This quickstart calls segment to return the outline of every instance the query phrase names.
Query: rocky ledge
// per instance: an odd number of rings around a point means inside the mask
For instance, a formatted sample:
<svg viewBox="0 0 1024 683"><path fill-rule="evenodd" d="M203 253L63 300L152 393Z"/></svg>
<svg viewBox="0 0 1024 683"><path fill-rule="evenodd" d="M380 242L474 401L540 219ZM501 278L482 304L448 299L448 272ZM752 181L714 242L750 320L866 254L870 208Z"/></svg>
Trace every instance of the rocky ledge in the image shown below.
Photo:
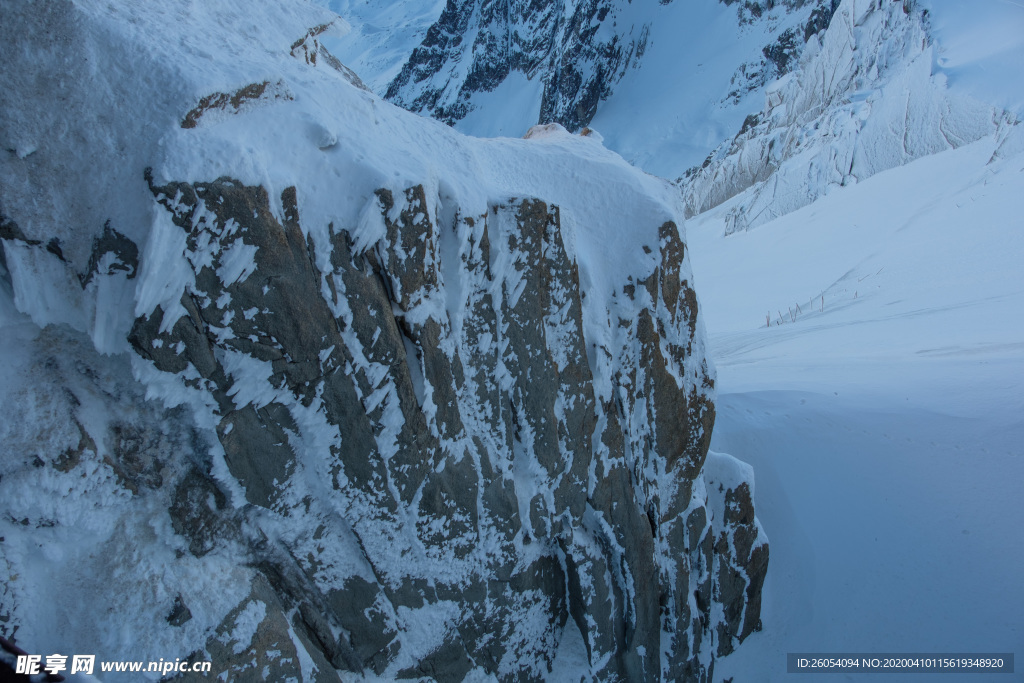
<svg viewBox="0 0 1024 683"><path fill-rule="evenodd" d="M475 669L507 679L540 679L552 665L567 628L579 629L592 665L605 680L709 680L713 661L756 628L768 548L753 515L749 480L721 476L720 455L713 476L704 472L714 415L711 374L704 359L694 356L698 303L689 282L679 277L686 249L673 222L660 226L660 265L644 280L623 283L614 295L635 303L635 318L610 320L607 338L598 344L584 336L579 272L563 246L559 208L536 198L511 198L479 216L457 216L449 226L433 221L422 184L397 194L382 189L370 200L386 227L386 237L373 245L356 245L347 229L332 225L331 272L319 272L314 246L301 229L294 187L282 192L283 222L274 217L266 190L223 178L210 183L151 185L152 192L185 236L196 284L182 292L176 320L160 308L136 320L130 339L136 353L186 386L208 395L227 467L244 489L246 507L209 506L207 492L223 497L209 473L194 471L179 484L171 516L197 556L231 535L237 543L247 507L255 507L287 535L273 544L261 533L246 540L254 567L250 604L259 606L260 626L238 654L223 652L236 672L267 666L270 651L294 629L327 681L336 669L460 681ZM237 614L231 613L205 649L220 652ZM614 385L609 401L595 399L594 370ZM427 645L410 638L410 629L436 623ZM457 267L441 258L450 239L457 249Z"/></svg>

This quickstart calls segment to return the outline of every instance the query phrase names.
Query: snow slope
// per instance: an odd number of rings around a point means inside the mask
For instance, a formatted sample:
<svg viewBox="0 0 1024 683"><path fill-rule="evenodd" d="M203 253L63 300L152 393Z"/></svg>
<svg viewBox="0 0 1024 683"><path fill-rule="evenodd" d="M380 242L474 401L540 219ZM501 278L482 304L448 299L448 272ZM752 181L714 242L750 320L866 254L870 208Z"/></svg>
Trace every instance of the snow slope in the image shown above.
<svg viewBox="0 0 1024 683"><path fill-rule="evenodd" d="M719 414L712 445L754 465L759 515L774 542L772 568L766 580L764 630L716 667L716 679L786 681L786 652L1019 652L1024 630L1018 608L1024 597L1017 570L1024 561L1017 523L1024 511L1017 485L1024 476L1024 278L1019 262L1024 252L1024 163L1019 125L959 149L929 156L834 192L811 205L746 232L723 238L725 206L688 221L688 236L719 374Z"/></svg>
<svg viewBox="0 0 1024 683"><path fill-rule="evenodd" d="M433 0L429 2L397 3L384 0L318 0L316 4L322 5L345 19L353 29L345 35L331 37L324 41L325 46L347 66L355 71L373 92L383 92L399 71L414 49L422 40L431 24L438 18L445 4L443 0Z"/></svg>
<svg viewBox="0 0 1024 683"><path fill-rule="evenodd" d="M1024 115L1024 16L1024 5L1015 0L979 2L940 0L918 0L929 11L931 32L937 46L933 71L944 75L951 90L963 93L1011 111L1019 118Z"/></svg>
<svg viewBox="0 0 1024 683"><path fill-rule="evenodd" d="M740 128L746 116L759 109L763 102L762 86L755 81L748 90L739 72L742 67L755 68L763 58L762 50L788 29L797 29L808 19L812 3L791 11L781 2L755 20L740 22L737 5L726 5L718 0L687 0L656 6L651 3L634 3L625 11L635 21L650 21L650 34L646 51L634 69L628 72L600 106L590 126L602 134L608 147L647 172L671 178L679 177L686 169L700 163L713 148Z"/></svg>
<svg viewBox="0 0 1024 683"><path fill-rule="evenodd" d="M944 74L932 72L936 49L928 37L929 13L919 7L901 3L866 4L849 0L840 4L827 30L810 40L795 70L767 88L764 108L746 121L737 136L719 146L698 168L689 169L680 182L690 215L700 213L744 192L745 198L733 202L725 233L748 229L806 205L835 188L855 183L882 171L940 151L958 147L994 133L1001 120L1014 121L1014 115L959 91L948 90Z"/></svg>

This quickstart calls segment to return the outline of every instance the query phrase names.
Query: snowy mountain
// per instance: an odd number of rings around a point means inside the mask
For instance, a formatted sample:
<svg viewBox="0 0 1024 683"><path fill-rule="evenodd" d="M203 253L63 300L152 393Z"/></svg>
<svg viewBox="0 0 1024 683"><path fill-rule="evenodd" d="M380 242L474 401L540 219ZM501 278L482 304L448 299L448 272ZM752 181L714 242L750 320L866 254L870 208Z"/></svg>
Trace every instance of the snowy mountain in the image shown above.
<svg viewBox="0 0 1024 683"><path fill-rule="evenodd" d="M757 510L772 540L772 564L764 586L763 631L716 664L716 676L739 680L790 681L781 652L1019 652L1023 625L1017 606L1024 597L1014 566L1024 560L1021 544L1008 544L1024 506L1016 487L1024 473L1024 327L1017 312L1024 309L1024 273L1019 266L1024 249L1024 137L1019 126L1004 126L976 142L933 154L831 191L814 202L751 229L723 236L732 221L730 201L687 221L688 241L718 374L714 450L724 450L751 464L757 474ZM907 673L878 676L879 680L899 682Z"/></svg>
<svg viewBox="0 0 1024 683"><path fill-rule="evenodd" d="M33 654L97 654L96 676L68 675L69 680L139 681L140 674L101 669L99 662L209 662L220 680L789 680L783 652L1014 652L1022 638L1019 529L1024 433L1024 230L1024 13L1017 4L915 0L478 3L304 2L11 2L0 8L0 348L0 635ZM454 127L395 108L381 94ZM16 656L0 647L0 677Z"/></svg>
<svg viewBox="0 0 1024 683"><path fill-rule="evenodd" d="M591 120L599 102L632 63L643 55L646 45L648 28L625 24L618 30L618 4L612 0L588 0L566 3L493 3L482 0L465 0L449 4L387 90L386 97L412 110L427 113L450 124L461 119L474 108L471 101L475 94L493 91L514 73L543 85L538 123L558 122L576 131Z"/></svg>
<svg viewBox="0 0 1024 683"><path fill-rule="evenodd" d="M809 39L826 28L838 3L831 0L739 3L708 0L635 4L611 0L545 4L467 1L448 5L399 73L381 95L409 109L442 120L471 135L519 135L534 123L558 122L575 131L589 124L610 135L605 144L653 172L673 176L653 159L651 143L672 145L685 158L671 162L676 175L699 159L752 111L751 98L769 82L792 69ZM645 143L636 139L636 134L655 138ZM636 126L633 136L625 129Z"/></svg>
<svg viewBox="0 0 1024 683"><path fill-rule="evenodd" d="M99 661L212 663L212 674L227 680L564 680L569 672L603 680L712 680L715 661L757 630L769 545L753 510L753 473L728 455L710 452L716 385L682 230L682 204L674 185L633 168L592 136L576 136L557 125L533 127L525 139L477 140L383 102L327 48L349 28L331 12L306 3L25 1L4 4L0 35L6 103L0 114L0 348L5 349L0 388L6 419L0 427L0 560L8 577L0 594L0 633L30 653L95 654ZM139 680L138 675L96 668L101 680Z"/></svg>
<svg viewBox="0 0 1024 683"><path fill-rule="evenodd" d="M419 46L404 48L410 55L400 74L378 92L407 109L442 120L471 136L520 135L534 123L556 121L575 131L585 126L599 131L605 145L646 171L682 181L690 215L702 212L756 183L771 179L752 211L755 223L813 200L830 188L991 134L1008 109L1011 123L1020 113L1020 103L1000 73L1013 80L1011 67L1022 66L1015 17L990 8L964 12L957 3L903 2L725 2L710 0L645 5L612 1L543 6L470 2L448 5ZM794 205L790 185L801 182L805 166L813 167L809 197ZM789 171L779 166L798 154ZM354 51L341 38L337 49ZM905 146L898 130L909 128ZM900 103L903 90L910 92L910 101ZM942 26L932 30L935 15Z"/></svg>

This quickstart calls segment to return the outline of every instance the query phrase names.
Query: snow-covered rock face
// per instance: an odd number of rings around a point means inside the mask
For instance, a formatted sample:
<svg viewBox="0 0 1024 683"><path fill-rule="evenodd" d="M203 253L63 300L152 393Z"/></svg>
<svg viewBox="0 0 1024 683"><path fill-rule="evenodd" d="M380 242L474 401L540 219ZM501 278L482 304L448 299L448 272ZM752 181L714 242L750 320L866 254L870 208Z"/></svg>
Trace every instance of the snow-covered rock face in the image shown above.
<svg viewBox="0 0 1024 683"><path fill-rule="evenodd" d="M995 133L998 126L1016 123L997 108L946 89L943 75L933 75L934 49L928 34L928 10L909 0L877 2L843 0L826 31L811 38L793 72L767 87L763 111L749 117L735 138L722 143L707 159L680 179L689 215L699 214L732 199L728 207L727 233L760 225L809 204L835 187L844 186L930 154L958 147Z"/></svg>
<svg viewBox="0 0 1024 683"><path fill-rule="evenodd" d="M20 0L8 9L1 29L6 135L33 142L0 157L0 332L10 355L1 391L19 418L2 427L0 558L12 577L0 594L0 632L39 652L96 653L102 659L206 659L230 678L337 680L341 671L394 677L541 679L561 660L582 661L599 680L710 680L714 661L757 628L768 546L752 511L752 476L726 456L707 456L714 416L714 385L674 187L632 168L597 142L548 125L522 140L475 141L380 101L322 47L334 18L303 3L51 3L45 11ZM66 97L107 118L63 120L56 97ZM63 76L65 66L114 69L101 81Z"/></svg>
<svg viewBox="0 0 1024 683"><path fill-rule="evenodd" d="M475 93L492 91L514 71L544 82L539 122L559 122L574 131L588 123L595 113L599 100L607 95L612 84L644 53L647 31L641 24L612 28L619 13L616 0L575 0L565 3L512 2L498 3L487 0L463 0L449 3L386 92L386 98L413 111L421 112L451 124L462 118L473 108L470 99Z"/></svg>

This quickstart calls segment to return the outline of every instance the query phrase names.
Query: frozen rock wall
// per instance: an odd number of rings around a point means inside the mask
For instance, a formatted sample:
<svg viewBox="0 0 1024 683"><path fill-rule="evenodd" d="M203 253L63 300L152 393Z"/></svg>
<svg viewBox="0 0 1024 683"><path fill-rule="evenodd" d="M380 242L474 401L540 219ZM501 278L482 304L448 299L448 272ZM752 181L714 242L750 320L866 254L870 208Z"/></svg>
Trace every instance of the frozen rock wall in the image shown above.
<svg viewBox="0 0 1024 683"><path fill-rule="evenodd" d="M521 140L474 141L376 99L316 41L333 19L305 4L212 3L200 10L176 3L113 6L85 1L52 3L45 12L20 0L4 10L2 87L12 95L5 134L29 146L2 153L0 329L7 357L2 396L15 418L2 427L0 558L12 577L0 594L0 631L30 651L97 653L101 659L209 659L227 679L338 680L341 674L450 681L490 675L502 680L541 680L571 642L581 641L591 673L599 680L711 680L713 663L757 627L768 545L753 515L751 473L707 453L714 419L714 384L674 187L635 170L595 142L550 125ZM108 113L110 132L91 120L32 118L31 111L57 109L56 92ZM66 55L120 66L103 85L61 80ZM96 166L117 168L107 186ZM114 97L154 91L163 99Z"/></svg>

